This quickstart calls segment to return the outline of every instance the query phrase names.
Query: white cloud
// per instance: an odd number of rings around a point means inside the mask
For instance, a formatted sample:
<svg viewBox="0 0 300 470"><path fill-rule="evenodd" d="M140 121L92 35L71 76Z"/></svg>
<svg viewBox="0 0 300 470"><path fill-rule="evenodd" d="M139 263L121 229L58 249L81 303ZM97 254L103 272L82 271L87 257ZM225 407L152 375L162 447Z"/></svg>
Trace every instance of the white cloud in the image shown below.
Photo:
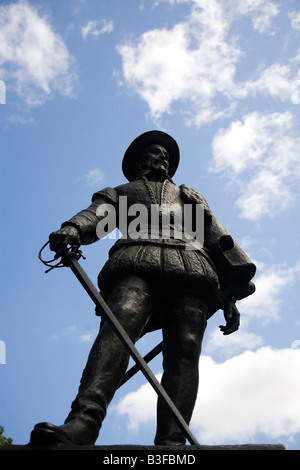
<svg viewBox="0 0 300 470"><path fill-rule="evenodd" d="M247 82L243 88L244 92L255 95L259 93L268 95L275 99L279 98L282 101L290 101L294 104L300 104L300 71L299 67L294 73L290 65L284 65L275 63L263 71L258 79ZM299 60L294 58L292 62Z"/></svg>
<svg viewBox="0 0 300 470"><path fill-rule="evenodd" d="M91 170L87 173L87 174L80 178L81 179L83 179L88 186L96 186L103 181L104 176L103 171L99 168L95 168Z"/></svg>
<svg viewBox="0 0 300 470"><path fill-rule="evenodd" d="M298 157L300 149L300 140L295 129L292 114L288 112L282 113L273 113L265 115L255 112L245 115L241 120L232 122L229 128L220 130L215 136L212 144L213 156L211 171L225 173L230 182L235 182L235 188L238 192L237 206L241 209L241 216L253 220L258 220L264 216L276 216L296 200L295 189L300 181L300 162Z"/></svg>
<svg viewBox="0 0 300 470"><path fill-rule="evenodd" d="M242 443L253 442L256 433L261 433L271 439L292 439L295 434L300 432L300 413L299 402L300 374L295 374L295 370L299 370L300 360L300 351L290 349L276 350L266 347L253 352L247 351L219 365L210 358L205 356L200 364L200 372L201 382L196 406L193 418L192 425L196 430L200 442L214 444L221 442L229 442Z"/></svg>
<svg viewBox="0 0 300 470"><path fill-rule="evenodd" d="M160 0L167 1L172 5L176 3L190 3L190 12L184 20L170 29L165 28L148 31L141 35L136 42L131 41L118 47L118 51L122 57L124 78L128 86L135 90L143 100L147 102L152 118L157 120L165 113L172 113L176 104L180 104L180 111L185 117L188 124L201 125L231 114L235 107L234 98L239 98L250 91L242 84L235 84L235 75L238 63L243 54L237 42L238 37L230 32L230 26L244 15L252 20L254 29L261 33L269 30L273 19L278 13L278 7L271 1L259 0L236 1L228 3L222 0ZM225 98L225 102L221 106L220 101Z"/></svg>
<svg viewBox="0 0 300 470"><path fill-rule="evenodd" d="M201 3L201 8L195 1L190 15L185 20L177 24L171 29L165 28L147 31L141 36L136 44L130 43L118 47L118 52L122 55L124 76L128 85L137 91L141 98L145 100L149 106L152 117L157 119L164 113L170 113L173 105L180 100L186 101L193 110L193 114L198 121L215 119L212 114L225 112L218 109L211 109L211 101L219 93L226 94L232 87L236 63L240 56L240 51L233 40L229 41L227 37L228 27L220 2L213 0L206 0Z"/></svg>
<svg viewBox="0 0 300 470"><path fill-rule="evenodd" d="M17 3L0 6L0 76L4 79L9 90L14 89L22 100L28 105L33 106L43 103L51 97L54 92L58 92L68 97L72 96L75 76L71 69L73 60L61 37L54 32L48 18L41 15L38 8L30 5L24 0Z"/></svg>
<svg viewBox="0 0 300 470"><path fill-rule="evenodd" d="M111 411L123 416L127 416L127 426L130 431L138 431L139 427L146 424L155 418L155 414L156 400L157 396L150 385L146 383L137 390L128 394L120 400L117 404L112 404ZM159 382L161 379L161 374L157 374L156 378ZM146 402L147 406L144 406Z"/></svg>
<svg viewBox="0 0 300 470"><path fill-rule="evenodd" d="M10 123L15 124L30 124L34 122L34 119L31 117L27 118L23 115L14 114L6 118L6 120Z"/></svg>
<svg viewBox="0 0 300 470"><path fill-rule="evenodd" d="M300 30L300 12L297 11L293 11L293 12L289 14L289 16L291 20L291 25L294 29L299 30Z"/></svg>
<svg viewBox="0 0 300 470"><path fill-rule="evenodd" d="M300 261L292 267L288 268L281 266L273 266L266 270L259 276L255 279L256 291L254 295L248 297L241 302L241 310L247 319L259 319L262 323L277 319L283 300L283 296L287 291L296 281L300 279Z"/></svg>
<svg viewBox="0 0 300 470"><path fill-rule="evenodd" d="M211 333L207 340L207 344L205 348L205 353L210 354L218 353L222 355L223 359L226 357L231 357L236 354L240 353L246 350L255 350L259 347L264 346L264 339L260 336L256 334L250 332L244 331L245 321L242 317L242 328L236 333L229 336L225 336L221 333L219 329Z"/></svg>
<svg viewBox="0 0 300 470"><path fill-rule="evenodd" d="M237 303L237 306L241 314L241 326L237 333L227 336L222 335L218 328L207 337L205 345L205 353L212 354L217 354L217 357L231 357L246 350L254 350L264 345L264 339L255 333L249 331L252 325L256 326L257 320L261 326L267 325L272 321L278 321L283 318L278 314L284 309L285 296L295 283L300 280L300 261L290 268L275 265L268 268L262 267L259 274L254 279L256 290L254 294Z"/></svg>
<svg viewBox="0 0 300 470"><path fill-rule="evenodd" d="M161 3L165 2L170 3L173 7L176 4L185 3L189 3L192 1L190 0L156 0L154 4L155 7L159 5Z"/></svg>
<svg viewBox="0 0 300 470"><path fill-rule="evenodd" d="M248 16L251 20L253 24L253 28L260 33L264 33L270 30L272 24L272 20L276 17L279 12L278 6L273 1L265 0L234 0L230 2L230 9L235 16Z"/></svg>
<svg viewBox="0 0 300 470"><path fill-rule="evenodd" d="M191 423L191 427L201 444L244 443L253 442L257 433L263 434L266 440L270 439L283 440L292 440L295 435L300 432L300 412L299 401L300 375L294 372L300 369L300 351L296 349L287 349L277 350L265 347L254 351L247 351L222 363L216 363L210 356L203 356L200 360L200 383L198 397ZM155 420L156 406L156 396L150 385L147 384L121 399L111 410L127 418L127 427L134 432L138 432L140 428Z"/></svg>
<svg viewBox="0 0 300 470"><path fill-rule="evenodd" d="M273 1L267 0L232 0L229 2L226 0L219 0L220 5L225 6L226 10L226 15L235 18L238 16L246 16L250 18L253 24L253 28L260 33L264 33L270 29L272 25L272 20L276 17L279 12L279 8ZM201 8L203 5L203 0L157 0L155 3L156 6L163 2L167 2L174 6L175 4L190 3L195 5Z"/></svg>
<svg viewBox="0 0 300 470"><path fill-rule="evenodd" d="M87 334L83 334L79 336L79 341L83 343L88 343L92 341L94 339L95 335L90 333L85 333Z"/></svg>
<svg viewBox="0 0 300 470"><path fill-rule="evenodd" d="M86 25L81 28L81 34L84 39L85 39L90 35L97 37L101 34L110 33L112 32L114 27L114 23L113 21L109 21L105 19L101 19L99 20L95 20L89 21Z"/></svg>
<svg viewBox="0 0 300 470"><path fill-rule="evenodd" d="M80 343L88 343L90 342L94 339L96 332L79 334L77 325L70 325L72 326L65 327L61 332L53 334L49 338L50 341L56 341L65 340L66 337L70 338L70 339L78 341Z"/></svg>
<svg viewBox="0 0 300 470"><path fill-rule="evenodd" d="M50 336L52 337L48 338L52 341L57 341L65 337L74 337L75 333L76 335L77 327L74 325L70 325L72 326L65 327L60 333L56 333Z"/></svg>

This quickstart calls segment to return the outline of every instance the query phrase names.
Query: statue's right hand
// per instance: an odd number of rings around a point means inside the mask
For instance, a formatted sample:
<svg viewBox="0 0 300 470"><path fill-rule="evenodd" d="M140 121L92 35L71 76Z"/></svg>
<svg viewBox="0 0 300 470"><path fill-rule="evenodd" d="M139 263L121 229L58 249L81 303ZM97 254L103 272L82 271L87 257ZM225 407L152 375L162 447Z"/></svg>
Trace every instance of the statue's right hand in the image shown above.
<svg viewBox="0 0 300 470"><path fill-rule="evenodd" d="M71 226L66 226L55 232L53 232L49 235L50 249L56 252L55 258L58 258L62 256L66 253L68 245L74 245L78 247L80 246L80 235L79 231L76 227L69 225Z"/></svg>

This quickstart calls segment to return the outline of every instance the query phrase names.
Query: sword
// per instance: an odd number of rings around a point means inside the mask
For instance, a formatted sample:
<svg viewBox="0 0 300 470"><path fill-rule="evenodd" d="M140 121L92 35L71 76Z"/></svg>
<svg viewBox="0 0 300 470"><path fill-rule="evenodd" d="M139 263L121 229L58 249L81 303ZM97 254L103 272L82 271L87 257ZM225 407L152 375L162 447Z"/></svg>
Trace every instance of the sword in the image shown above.
<svg viewBox="0 0 300 470"><path fill-rule="evenodd" d="M158 355L162 350L163 342L161 342L155 347L146 355L143 358L146 363L148 363ZM119 386L119 388L123 385L139 371L140 369L136 363L135 365L130 368L126 373L122 381Z"/></svg>
<svg viewBox="0 0 300 470"><path fill-rule="evenodd" d="M71 247L61 258L60 262L53 266L50 261L46 262L41 258L41 253L48 243L48 241L42 248L39 253L39 259L50 268L47 272L53 268L66 266L70 268L106 320L107 320L114 331L136 363L136 368L140 370L158 395L164 400L172 414L174 419L192 446L193 445L200 445L175 405L156 378L144 359L140 354L122 326L118 321L115 316L102 297L78 261L83 256L78 247ZM124 375L123 384L125 378Z"/></svg>
<svg viewBox="0 0 300 470"><path fill-rule="evenodd" d="M43 251L49 243L49 240L41 249L39 252L39 260L49 268L44 272L47 273L53 270L51 269L64 267L64 262L60 261L53 265L53 262L59 258L56 255L53 260L45 261L42 257L42 253ZM162 350L163 341L156 346L147 354L143 358L146 363L148 363L156 357ZM140 369L137 364L133 365L125 374L118 388L119 388L123 385L139 371ZM81 258L85 259L81 251L77 247L73 247L73 252L79 254Z"/></svg>

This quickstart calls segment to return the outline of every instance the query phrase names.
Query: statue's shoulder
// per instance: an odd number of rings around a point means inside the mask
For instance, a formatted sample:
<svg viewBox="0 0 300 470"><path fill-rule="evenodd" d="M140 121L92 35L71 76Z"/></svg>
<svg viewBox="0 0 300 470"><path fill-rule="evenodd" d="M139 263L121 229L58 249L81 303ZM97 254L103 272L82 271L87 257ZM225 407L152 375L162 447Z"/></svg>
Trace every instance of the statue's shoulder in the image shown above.
<svg viewBox="0 0 300 470"><path fill-rule="evenodd" d="M92 202L94 202L98 199L103 199L108 202L114 204L116 204L118 201L118 193L117 188L108 187L101 189L101 190L94 193L92 197Z"/></svg>
<svg viewBox="0 0 300 470"><path fill-rule="evenodd" d="M200 204L203 205L206 210L209 210L209 206L204 196L195 190L189 187L184 184L183 184L179 186L181 192L182 198L182 199L188 203Z"/></svg>
<svg viewBox="0 0 300 470"><path fill-rule="evenodd" d="M92 199L92 203L98 199L103 199L109 203L114 204L118 204L119 198L120 196L124 196L133 197L138 194L139 194L145 190L142 180L138 180L126 183L119 185L115 187L107 187L98 191L93 194Z"/></svg>
<svg viewBox="0 0 300 470"><path fill-rule="evenodd" d="M118 186L114 188L120 197L120 195L129 195L134 194L137 190L138 192L146 190L145 189L144 184L142 180L141 179L137 179L137 180L119 185Z"/></svg>

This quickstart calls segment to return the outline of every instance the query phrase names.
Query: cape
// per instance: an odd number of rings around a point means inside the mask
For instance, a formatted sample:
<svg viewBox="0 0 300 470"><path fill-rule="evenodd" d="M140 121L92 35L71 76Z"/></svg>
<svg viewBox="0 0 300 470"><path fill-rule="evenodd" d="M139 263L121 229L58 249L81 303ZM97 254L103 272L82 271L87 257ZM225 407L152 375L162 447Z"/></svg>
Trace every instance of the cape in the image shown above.
<svg viewBox="0 0 300 470"><path fill-rule="evenodd" d="M199 193L185 185L180 186L183 198L187 203L202 204L205 209L205 226L204 245L214 265L219 278L222 293L220 299L216 299L216 302L209 313L210 316L224 306L225 299L240 300L254 293L255 291L255 285L251 280L254 276L256 271L256 267L249 257L226 230L210 209L205 198Z"/></svg>

